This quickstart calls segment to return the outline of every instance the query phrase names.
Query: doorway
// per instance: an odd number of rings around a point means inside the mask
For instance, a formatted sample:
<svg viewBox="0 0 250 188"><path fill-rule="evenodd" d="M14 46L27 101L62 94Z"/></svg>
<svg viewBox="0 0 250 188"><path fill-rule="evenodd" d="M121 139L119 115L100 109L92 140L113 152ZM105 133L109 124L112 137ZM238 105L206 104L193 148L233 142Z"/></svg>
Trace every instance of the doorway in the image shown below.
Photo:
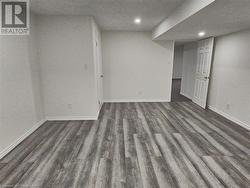
<svg viewBox="0 0 250 188"><path fill-rule="evenodd" d="M181 94L181 90L183 74L183 55L184 45L176 45L174 51L174 59L173 68L172 81L171 98L171 102L178 102L187 101L191 101L190 99Z"/></svg>
<svg viewBox="0 0 250 188"><path fill-rule="evenodd" d="M186 43L182 45L175 45L174 58L172 80L172 84L171 101L174 102L188 101L192 101L203 108L206 108L207 102L208 89L210 77L210 72L212 61L214 41L214 37L210 37L210 38L193 42Z"/></svg>

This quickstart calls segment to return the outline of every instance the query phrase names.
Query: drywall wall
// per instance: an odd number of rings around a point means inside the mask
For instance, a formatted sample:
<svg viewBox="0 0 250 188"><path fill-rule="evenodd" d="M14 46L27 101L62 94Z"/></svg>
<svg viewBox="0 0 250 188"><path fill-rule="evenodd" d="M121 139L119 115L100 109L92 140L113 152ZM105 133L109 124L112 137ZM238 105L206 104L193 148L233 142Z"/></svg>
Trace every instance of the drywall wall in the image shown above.
<svg viewBox="0 0 250 188"><path fill-rule="evenodd" d="M174 52L174 57L173 70L173 74L172 78L175 79L180 79L182 78L182 74L183 60L183 50L184 46L182 45L180 46L176 46Z"/></svg>
<svg viewBox="0 0 250 188"><path fill-rule="evenodd" d="M211 79L209 93L209 98L208 105L218 112L222 113L232 119L234 119L250 127L250 52L250 30L240 32L216 38L214 56Z"/></svg>
<svg viewBox="0 0 250 188"><path fill-rule="evenodd" d="M45 115L49 119L96 119L98 106L96 96L96 88L94 71L95 71L94 63L93 40L93 28L92 24L93 20L91 17L79 16L39 16L38 23L38 30L39 52L42 74L42 83L44 102Z"/></svg>
<svg viewBox="0 0 250 188"><path fill-rule="evenodd" d="M107 101L170 101L171 91L171 86L173 62L174 45L173 41L161 41L157 43L152 41L151 34L147 32L111 32L102 32L103 56L104 86L104 100Z"/></svg>
<svg viewBox="0 0 250 188"><path fill-rule="evenodd" d="M195 73L197 61L197 47L198 47L196 42L192 42L194 43L189 43L184 45L183 52L183 64L182 75L181 94L191 99L193 98L194 89L195 79Z"/></svg>
<svg viewBox="0 0 250 188"><path fill-rule="evenodd" d="M0 100L1 113L0 120L0 158L9 151L28 134L42 123L44 118L41 91L41 86L40 84L41 80L39 72L40 72L38 53L35 47L36 45L36 19L35 15L31 15L31 30L29 36L0 36L0 52L1 66L0 73L1 77Z"/></svg>
<svg viewBox="0 0 250 188"><path fill-rule="evenodd" d="M32 85L35 109L36 115L36 120L38 121L45 118L44 116L43 99L42 91L42 87L41 83L42 83L41 75L41 71L39 53L37 47L38 46L37 35L37 16L33 14L32 15L31 19L33 20L31 23L31 33L30 38L28 41L28 56L30 64L31 76L31 81Z"/></svg>

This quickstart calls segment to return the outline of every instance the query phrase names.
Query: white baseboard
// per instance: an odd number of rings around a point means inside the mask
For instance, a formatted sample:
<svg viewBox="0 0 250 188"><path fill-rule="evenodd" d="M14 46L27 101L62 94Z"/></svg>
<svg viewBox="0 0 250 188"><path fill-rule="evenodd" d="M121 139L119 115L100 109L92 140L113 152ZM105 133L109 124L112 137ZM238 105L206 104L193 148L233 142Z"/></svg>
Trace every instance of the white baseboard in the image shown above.
<svg viewBox="0 0 250 188"><path fill-rule="evenodd" d="M72 120L70 121L81 120L98 120L99 114L102 107L103 103L102 103L96 114L97 115L89 116L46 116L46 120L51 121L68 121Z"/></svg>
<svg viewBox="0 0 250 188"><path fill-rule="evenodd" d="M99 111L98 114L95 116L46 116L46 119L49 121L68 121L72 120L70 121L79 120L97 120L98 118Z"/></svg>
<svg viewBox="0 0 250 188"><path fill-rule="evenodd" d="M16 140L10 145L7 147L2 151L0 151L0 159L1 159L5 156L11 151L18 145L23 141L29 136L43 124L47 121L44 119L38 122L30 129L24 134Z"/></svg>
<svg viewBox="0 0 250 188"><path fill-rule="evenodd" d="M166 99L105 99L104 102L109 103L113 102L114 103L122 103L137 102L170 102L170 100Z"/></svg>
<svg viewBox="0 0 250 188"><path fill-rule="evenodd" d="M247 124L241 121L234 117L233 117L230 115L214 107L210 106L208 106L209 109L217 113L218 114L219 114L231 121L250 131L250 125Z"/></svg>
<svg viewBox="0 0 250 188"><path fill-rule="evenodd" d="M48 116L44 119L35 124L35 125L24 134L16 140L10 145L2 151L0 151L0 159L1 159L5 156L11 151L18 145L23 141L35 131L43 124L47 121L58 121L75 120L97 120L100 112L100 110L99 110L96 116Z"/></svg>

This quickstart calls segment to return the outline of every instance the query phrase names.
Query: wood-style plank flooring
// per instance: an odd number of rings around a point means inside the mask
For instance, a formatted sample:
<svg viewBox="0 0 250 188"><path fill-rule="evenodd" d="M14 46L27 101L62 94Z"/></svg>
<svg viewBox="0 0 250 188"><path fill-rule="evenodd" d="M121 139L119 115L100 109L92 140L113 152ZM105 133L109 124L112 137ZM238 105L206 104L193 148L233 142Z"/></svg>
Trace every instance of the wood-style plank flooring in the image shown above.
<svg viewBox="0 0 250 188"><path fill-rule="evenodd" d="M98 121L48 121L4 158L0 162L0 187L41 187L72 188L76 187L99 188L105 187L110 188L166 188L171 187L188 188L195 187L199 188L208 187L218 188L222 187L241 188L250 188L250 132L208 110L203 110L191 102L180 102L176 103L104 103Z"/></svg>

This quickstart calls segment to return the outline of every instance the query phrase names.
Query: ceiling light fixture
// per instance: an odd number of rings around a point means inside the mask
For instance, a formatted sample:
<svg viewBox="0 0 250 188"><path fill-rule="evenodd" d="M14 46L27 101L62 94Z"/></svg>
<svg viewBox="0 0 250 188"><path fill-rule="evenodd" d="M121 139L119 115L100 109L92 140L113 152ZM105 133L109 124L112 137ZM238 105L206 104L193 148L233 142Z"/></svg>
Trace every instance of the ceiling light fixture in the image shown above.
<svg viewBox="0 0 250 188"><path fill-rule="evenodd" d="M201 37L205 36L206 33L203 31L202 31L197 34Z"/></svg>
<svg viewBox="0 0 250 188"><path fill-rule="evenodd" d="M140 24L141 23L141 19L139 18L135 18L134 21L135 24Z"/></svg>

